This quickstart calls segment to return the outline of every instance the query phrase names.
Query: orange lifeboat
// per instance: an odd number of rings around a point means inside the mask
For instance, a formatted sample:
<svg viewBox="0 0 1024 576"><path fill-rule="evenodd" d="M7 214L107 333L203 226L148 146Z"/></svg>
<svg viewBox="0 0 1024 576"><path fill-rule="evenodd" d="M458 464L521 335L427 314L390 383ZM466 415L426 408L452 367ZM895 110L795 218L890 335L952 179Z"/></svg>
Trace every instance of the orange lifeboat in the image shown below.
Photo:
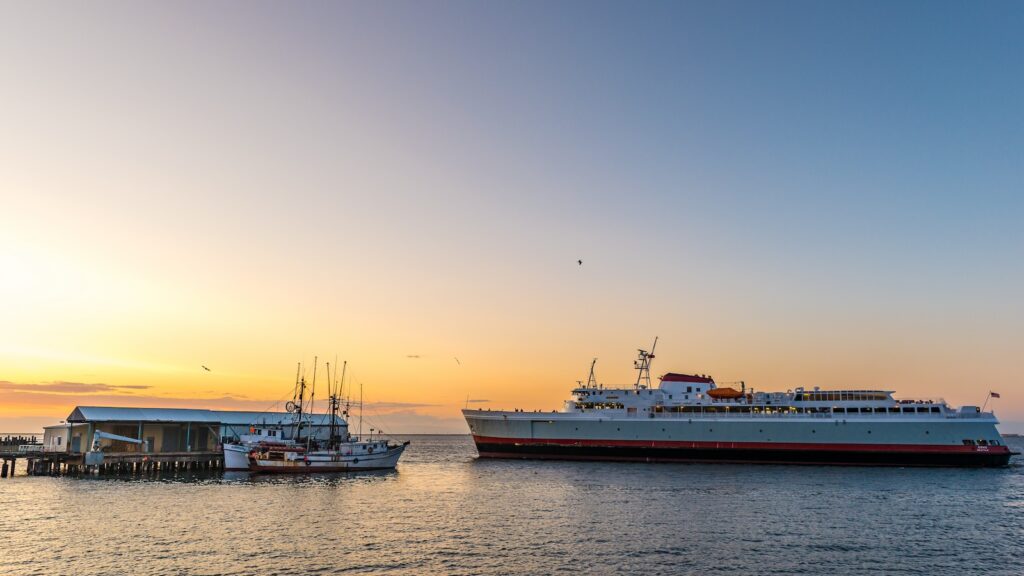
<svg viewBox="0 0 1024 576"><path fill-rule="evenodd" d="M721 388L715 388L707 391L707 395L716 399L736 399L741 397L744 395L742 391L729 387L725 387Z"/></svg>

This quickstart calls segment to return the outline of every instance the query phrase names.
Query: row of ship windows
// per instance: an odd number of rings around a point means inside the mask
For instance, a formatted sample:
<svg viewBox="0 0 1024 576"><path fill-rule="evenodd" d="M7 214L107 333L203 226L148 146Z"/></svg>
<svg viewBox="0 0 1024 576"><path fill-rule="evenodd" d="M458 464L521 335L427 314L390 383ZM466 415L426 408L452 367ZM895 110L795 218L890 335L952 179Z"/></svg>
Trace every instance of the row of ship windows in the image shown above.
<svg viewBox="0 0 1024 576"><path fill-rule="evenodd" d="M889 399L888 394L879 392L874 393L870 392L848 392L832 391L828 392L795 393L793 401L884 401Z"/></svg>
<svg viewBox="0 0 1024 576"><path fill-rule="evenodd" d="M697 405L695 406L655 406L652 410L656 413L749 413L822 413L851 414L872 413L909 414L940 413L941 409L937 406L923 407L869 407L853 408L835 407L831 408L823 407L813 407L809 408L799 407L743 406L709 406ZM619 403L579 402L575 405L577 409L623 409L624 405Z"/></svg>
<svg viewBox="0 0 1024 576"><path fill-rule="evenodd" d="M854 408L834 407L807 407L737 406L698 406L658 406L654 408L654 412L713 413L731 413L735 412L742 413L831 413L841 414L882 413L899 414L940 413L941 409L937 406L925 407L867 407Z"/></svg>
<svg viewBox="0 0 1024 576"><path fill-rule="evenodd" d="M972 446L976 445L981 446L990 446L988 445L996 446L1000 445L999 440L992 440L980 439L976 441L971 439L964 439L963 442L964 445Z"/></svg>

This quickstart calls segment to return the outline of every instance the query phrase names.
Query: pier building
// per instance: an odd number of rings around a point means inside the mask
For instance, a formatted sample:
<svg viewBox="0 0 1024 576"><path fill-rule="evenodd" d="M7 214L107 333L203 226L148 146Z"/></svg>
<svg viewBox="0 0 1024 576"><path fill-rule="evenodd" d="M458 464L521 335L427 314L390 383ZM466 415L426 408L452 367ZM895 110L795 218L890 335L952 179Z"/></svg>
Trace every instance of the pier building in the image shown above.
<svg viewBox="0 0 1024 576"><path fill-rule="evenodd" d="M193 409L77 406L61 424L45 427L41 448L26 452L9 452L2 455L5 470L10 463L11 475L18 458L28 461L29 474L87 471L120 471L218 468L222 466L221 444L248 433L252 426L279 428L283 439L289 439L296 431L294 414L285 412L258 412ZM327 414L303 414L302 435L326 439L330 432L331 415ZM335 424L344 424L339 417Z"/></svg>

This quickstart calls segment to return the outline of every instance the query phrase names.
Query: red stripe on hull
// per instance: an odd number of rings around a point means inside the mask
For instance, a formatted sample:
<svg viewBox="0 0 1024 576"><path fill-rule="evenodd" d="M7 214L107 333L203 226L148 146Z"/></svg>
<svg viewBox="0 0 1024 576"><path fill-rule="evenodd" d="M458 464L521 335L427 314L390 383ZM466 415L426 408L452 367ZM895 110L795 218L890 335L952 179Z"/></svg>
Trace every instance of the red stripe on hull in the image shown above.
<svg viewBox="0 0 1024 576"><path fill-rule="evenodd" d="M907 467L906 463L857 462L848 460L834 459L818 459L811 461L776 459L736 458L702 458L688 457L670 458L656 457L602 456L598 457L561 454L530 453L528 457L518 453L504 452L478 452L481 458L517 460L529 459L571 461L639 462L644 463L669 464L689 463L702 464L759 464L815 466L819 465L840 466L859 466L863 467L890 466ZM930 467L962 467L962 464L944 464L940 463L920 465Z"/></svg>

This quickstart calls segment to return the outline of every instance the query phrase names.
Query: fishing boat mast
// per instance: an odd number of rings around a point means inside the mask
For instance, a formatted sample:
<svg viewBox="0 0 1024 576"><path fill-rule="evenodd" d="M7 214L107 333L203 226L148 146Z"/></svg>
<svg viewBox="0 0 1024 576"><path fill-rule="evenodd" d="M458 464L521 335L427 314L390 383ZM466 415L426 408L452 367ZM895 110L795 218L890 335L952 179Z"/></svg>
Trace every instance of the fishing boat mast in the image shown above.
<svg viewBox="0 0 1024 576"><path fill-rule="evenodd" d="M293 429L293 437L297 442L300 438L302 425L303 403L305 384L304 375L300 376L302 365L300 361L297 367L296 381L295 388L293 392L293 400L286 404L286 411L295 415L293 419L294 424Z"/></svg>
<svg viewBox="0 0 1024 576"><path fill-rule="evenodd" d="M347 364L347 360L343 364L343 368L341 380L329 398L331 423L330 423L329 444L334 447L341 442L340 434L337 433L337 426L336 424L341 405L340 392L343 386ZM336 373L336 364L335 366L335 375Z"/></svg>
<svg viewBox="0 0 1024 576"><path fill-rule="evenodd" d="M318 357L314 356L314 365L311 394L310 399L310 434L307 435L307 440L306 444L307 452L310 448L310 443L313 435L312 432L314 430L312 421L311 419L314 407L316 377L318 361Z"/></svg>

